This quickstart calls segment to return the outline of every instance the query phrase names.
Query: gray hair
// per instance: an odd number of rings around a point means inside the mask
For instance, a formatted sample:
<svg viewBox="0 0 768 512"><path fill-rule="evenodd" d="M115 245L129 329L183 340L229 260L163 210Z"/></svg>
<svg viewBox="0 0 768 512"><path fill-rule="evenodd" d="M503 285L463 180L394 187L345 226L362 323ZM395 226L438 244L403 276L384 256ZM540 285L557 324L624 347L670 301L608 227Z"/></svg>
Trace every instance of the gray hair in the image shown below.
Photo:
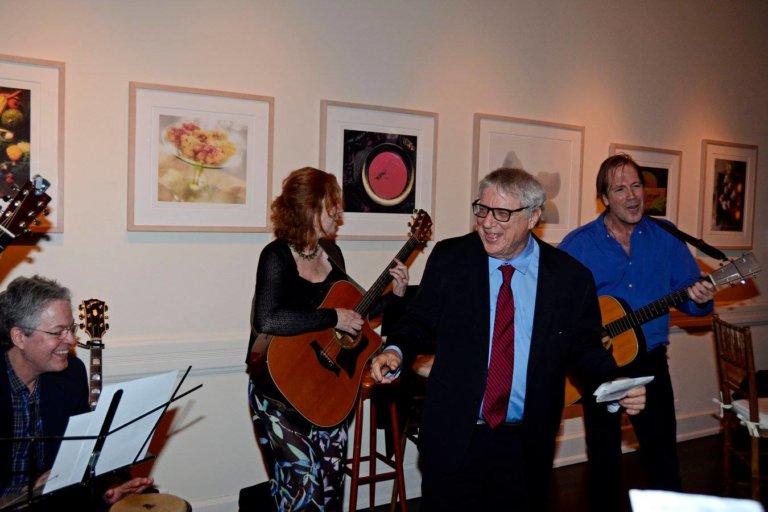
<svg viewBox="0 0 768 512"><path fill-rule="evenodd" d="M10 334L12 327L19 327L26 335L30 335L34 327L38 325L42 312L51 301L60 300L71 302L71 293L67 288L60 285L54 280L36 275L32 277L19 277L13 280L4 291L0 292L0 350L5 352L14 346Z"/></svg>
<svg viewBox="0 0 768 512"><path fill-rule="evenodd" d="M546 193L543 187L534 177L524 170L516 168L500 168L491 172L480 181L478 185L478 198L482 196L483 192L488 188L493 187L506 194L513 194L518 198L521 207L527 207L526 214L527 218L531 217L536 209L543 210L543 206L546 199Z"/></svg>

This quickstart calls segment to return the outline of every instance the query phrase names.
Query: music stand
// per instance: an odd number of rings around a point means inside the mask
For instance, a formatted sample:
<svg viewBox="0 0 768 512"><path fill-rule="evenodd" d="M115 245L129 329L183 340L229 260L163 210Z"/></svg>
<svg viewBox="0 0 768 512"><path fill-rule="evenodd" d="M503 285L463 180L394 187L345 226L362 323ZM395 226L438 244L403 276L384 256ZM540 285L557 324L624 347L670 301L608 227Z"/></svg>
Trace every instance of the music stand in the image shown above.
<svg viewBox="0 0 768 512"><path fill-rule="evenodd" d="M26 492L8 499L0 505L0 510L12 507L27 508L40 505L40 510L46 510L45 501L55 493L81 485L93 497L95 479L104 474L121 469L126 469L154 457L147 453L148 445L162 417L172 403L199 389L201 384L179 395L179 391L192 366L189 366L171 394L171 384L179 372L173 372L108 386L102 392L102 398L109 399L109 405L101 399L95 411L71 417L64 436L35 436L9 439L4 437L1 441L30 442L30 470ZM45 486L33 490L32 472L35 442L58 441L62 442ZM162 395L171 397L146 411L146 389L159 386L160 391L167 389ZM116 422L122 422L116 429L111 426ZM73 432L85 432L85 435L73 435ZM153 392L155 396L161 396L159 392Z"/></svg>

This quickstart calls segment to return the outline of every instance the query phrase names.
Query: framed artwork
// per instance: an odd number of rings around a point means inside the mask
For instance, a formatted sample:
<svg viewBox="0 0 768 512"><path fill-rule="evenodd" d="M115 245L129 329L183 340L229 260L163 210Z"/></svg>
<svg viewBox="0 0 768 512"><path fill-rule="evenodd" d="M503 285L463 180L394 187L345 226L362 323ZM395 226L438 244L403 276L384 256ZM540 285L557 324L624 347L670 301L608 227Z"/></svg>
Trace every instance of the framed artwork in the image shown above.
<svg viewBox="0 0 768 512"><path fill-rule="evenodd" d="M708 243L722 249L752 249L756 170L758 146L718 141L704 139L702 143L702 178L704 187L700 225L700 235Z"/></svg>
<svg viewBox="0 0 768 512"><path fill-rule="evenodd" d="M637 163L644 178L645 206L645 213L657 217L666 219L676 224L678 215L679 189L682 153L681 151L631 145L612 143L609 150L611 155L622 153L629 154Z"/></svg>
<svg viewBox="0 0 768 512"><path fill-rule="evenodd" d="M503 167L521 168L533 175L544 186L547 196L542 217L534 231L541 238L550 243L559 243L564 236L579 225L580 193L584 137L585 127L572 125L477 113L474 116L474 153L472 187L472 200L474 200L480 179L495 169ZM475 220L470 213L471 227L475 227ZM465 207L470 211L470 204Z"/></svg>
<svg viewBox="0 0 768 512"><path fill-rule="evenodd" d="M39 216L40 225L31 227L35 232L63 232L64 99L65 67L63 62L0 55L0 175L0 196L14 196L15 187L21 187L35 175L40 175L51 184L46 193L52 198L47 208L48 214Z"/></svg>
<svg viewBox="0 0 768 512"><path fill-rule="evenodd" d="M130 82L128 231L186 231L265 232L269 230L268 202L271 197L272 152L274 99L270 97L210 90Z"/></svg>
<svg viewBox="0 0 768 512"><path fill-rule="evenodd" d="M437 113L322 100L321 108L320 167L336 176L341 186L345 204L344 221L339 230L339 239L399 240L408 238L408 223L415 208L434 212L436 155L437 151Z"/></svg>

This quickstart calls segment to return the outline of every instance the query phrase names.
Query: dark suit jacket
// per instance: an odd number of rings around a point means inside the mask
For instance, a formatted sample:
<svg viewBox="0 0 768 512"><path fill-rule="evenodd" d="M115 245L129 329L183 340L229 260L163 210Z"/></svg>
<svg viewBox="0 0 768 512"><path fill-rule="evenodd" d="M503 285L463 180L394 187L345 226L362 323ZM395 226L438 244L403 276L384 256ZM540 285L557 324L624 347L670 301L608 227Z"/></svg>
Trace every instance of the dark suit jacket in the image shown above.
<svg viewBox="0 0 768 512"><path fill-rule="evenodd" d="M402 319L388 336L387 343L401 348L404 353L403 368L409 368L412 357L429 348L429 340L437 340L436 355L429 379L425 407L421 418L420 445L424 471L452 472L465 455L470 438L477 421L486 383L489 352L489 285L487 257L478 233L438 242L429 258L419 289ZM601 325L598 303L592 274L572 257L536 239L541 248L535 312L529 360L523 429L525 439L527 471L531 478L532 496L539 498L547 491L563 405L565 372L572 370L590 393L601 382L616 377L617 366L600 344Z"/></svg>
<svg viewBox="0 0 768 512"><path fill-rule="evenodd" d="M88 383L84 363L74 355L68 357L68 367L61 372L47 373L40 376L38 384L40 388L40 412L43 424L43 435L48 436L59 436L63 435L70 416L90 411L88 403ZM0 437L13 437L13 419L10 390L5 355L0 353ZM6 488L10 480L12 443L8 442L0 442L0 488ZM44 448L44 465L47 469L51 467L60 446L59 442L46 442Z"/></svg>

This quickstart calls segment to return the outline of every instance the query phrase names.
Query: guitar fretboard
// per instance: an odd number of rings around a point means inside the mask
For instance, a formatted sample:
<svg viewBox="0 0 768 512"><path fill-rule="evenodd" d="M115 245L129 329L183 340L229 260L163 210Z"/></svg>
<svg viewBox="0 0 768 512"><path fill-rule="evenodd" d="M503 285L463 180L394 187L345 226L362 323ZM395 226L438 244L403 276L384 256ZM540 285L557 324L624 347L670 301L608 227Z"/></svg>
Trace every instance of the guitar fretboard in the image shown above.
<svg viewBox="0 0 768 512"><path fill-rule="evenodd" d="M90 362L89 401L89 405L93 411L96 406L102 390L102 352L103 344L100 339L93 339L88 343L90 352Z"/></svg>
<svg viewBox="0 0 768 512"><path fill-rule="evenodd" d="M686 289L682 289L635 310L620 318L605 325L604 327L606 331L611 337L615 337L622 333L639 326L647 322L667 314L672 307L676 307L687 301L689 297Z"/></svg>
<svg viewBox="0 0 768 512"><path fill-rule="evenodd" d="M395 264L394 259L404 262L419 245L421 242L413 235L400 250L395 257L389 266L382 272L368 291L361 299L354 310L359 313L363 318L367 317L369 310L378 297L380 297L384 289L392 281L392 276L389 271Z"/></svg>

